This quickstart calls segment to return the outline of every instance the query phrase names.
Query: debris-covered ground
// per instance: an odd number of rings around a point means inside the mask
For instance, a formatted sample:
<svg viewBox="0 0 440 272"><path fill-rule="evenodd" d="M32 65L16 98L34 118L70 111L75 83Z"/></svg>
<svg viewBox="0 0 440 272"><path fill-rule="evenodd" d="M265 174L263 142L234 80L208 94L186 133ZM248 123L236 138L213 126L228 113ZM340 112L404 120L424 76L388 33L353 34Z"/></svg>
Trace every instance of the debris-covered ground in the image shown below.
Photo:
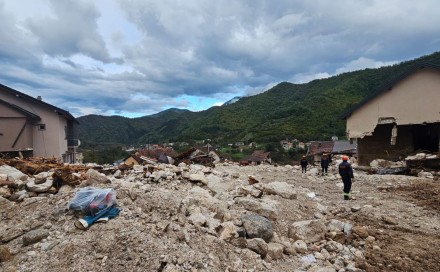
<svg viewBox="0 0 440 272"><path fill-rule="evenodd" d="M439 173L433 172L428 178L397 175L370 175L356 170L352 193L354 200L343 201L342 186L334 165L328 175L322 177L315 167L303 175L297 166L241 166L230 163L221 163L213 167L181 164L177 166L163 164L131 167L65 166L51 162L22 164L8 161L0 167L0 271L271 271L437 271L440 266L440 219L439 214L440 192ZM67 209L69 202L81 188L87 186L115 189L121 213L106 223L95 223L86 230L77 229L74 224L82 215Z"/></svg>

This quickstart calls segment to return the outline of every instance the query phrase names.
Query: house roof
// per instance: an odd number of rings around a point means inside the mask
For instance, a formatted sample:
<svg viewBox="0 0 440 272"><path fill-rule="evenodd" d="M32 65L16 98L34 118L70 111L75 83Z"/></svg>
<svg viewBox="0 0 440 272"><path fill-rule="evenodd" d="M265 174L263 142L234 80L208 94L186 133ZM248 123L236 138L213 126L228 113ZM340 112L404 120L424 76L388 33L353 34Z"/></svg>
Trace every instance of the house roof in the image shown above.
<svg viewBox="0 0 440 272"><path fill-rule="evenodd" d="M20 92L2 84L0 84L0 89L1 91L9 93L17 97L19 97L32 102L33 103L41 105L52 110L60 115L62 115L66 120L70 120L79 123L76 118L72 116L69 112L54 106L43 101L30 96Z"/></svg>
<svg viewBox="0 0 440 272"><path fill-rule="evenodd" d="M41 120L41 117L22 108L14 104L12 104L8 102L1 99L0 100L0 104L3 104L10 108L23 114L27 117L33 120L37 121Z"/></svg>
<svg viewBox="0 0 440 272"><path fill-rule="evenodd" d="M357 151L357 143L353 142L351 145L350 141L335 141L334 144L332 151L332 153L352 153Z"/></svg>
<svg viewBox="0 0 440 272"><path fill-rule="evenodd" d="M269 158L270 152L265 152L262 150L255 150L251 155L244 159L243 160L245 161L260 162L265 160Z"/></svg>
<svg viewBox="0 0 440 272"><path fill-rule="evenodd" d="M360 102L349 109L343 113L339 117L342 119L347 119L354 112L363 106L376 97L385 92L389 91L399 82L410 75L418 71L428 68L440 71L440 66L435 64L427 63L419 63L412 66L407 70L393 79L389 82L375 91Z"/></svg>
<svg viewBox="0 0 440 272"><path fill-rule="evenodd" d="M333 141L311 141L310 144L308 152L308 155L315 155L325 153L331 153L333 149L334 143Z"/></svg>

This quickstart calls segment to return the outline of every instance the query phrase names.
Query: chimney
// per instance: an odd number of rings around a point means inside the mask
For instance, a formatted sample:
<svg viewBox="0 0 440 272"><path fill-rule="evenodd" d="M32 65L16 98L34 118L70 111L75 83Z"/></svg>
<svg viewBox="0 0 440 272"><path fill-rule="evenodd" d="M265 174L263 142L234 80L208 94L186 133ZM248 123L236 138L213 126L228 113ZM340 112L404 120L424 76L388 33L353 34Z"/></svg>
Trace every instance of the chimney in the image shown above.
<svg viewBox="0 0 440 272"><path fill-rule="evenodd" d="M42 101L42 97L41 96L37 96L37 99L41 101Z"/></svg>

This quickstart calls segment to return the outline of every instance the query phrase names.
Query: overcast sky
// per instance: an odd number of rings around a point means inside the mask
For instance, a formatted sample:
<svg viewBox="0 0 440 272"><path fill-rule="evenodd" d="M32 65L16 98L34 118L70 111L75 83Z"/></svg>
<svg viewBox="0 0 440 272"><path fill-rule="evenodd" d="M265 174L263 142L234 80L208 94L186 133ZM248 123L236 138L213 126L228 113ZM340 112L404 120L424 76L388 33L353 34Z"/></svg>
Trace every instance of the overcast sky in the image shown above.
<svg viewBox="0 0 440 272"><path fill-rule="evenodd" d="M301 83L349 71L378 67L412 59L438 51L440 47L440 2L435 0L265 0L27 0L0 0L0 83L35 97L41 95L44 101L69 111L76 117L88 114L119 115L134 117L153 114L171 107L183 108L195 111L218 105L236 96L252 95L266 90L282 81Z"/></svg>

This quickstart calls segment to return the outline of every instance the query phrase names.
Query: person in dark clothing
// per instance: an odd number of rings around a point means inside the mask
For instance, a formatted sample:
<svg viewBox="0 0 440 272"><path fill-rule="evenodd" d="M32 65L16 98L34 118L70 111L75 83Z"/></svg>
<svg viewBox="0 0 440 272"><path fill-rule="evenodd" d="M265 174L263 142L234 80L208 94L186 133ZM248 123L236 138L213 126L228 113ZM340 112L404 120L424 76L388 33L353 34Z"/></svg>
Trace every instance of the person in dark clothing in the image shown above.
<svg viewBox="0 0 440 272"><path fill-rule="evenodd" d="M339 164L339 173L342 179L344 185L343 189L344 195L344 200L350 200L350 194L352 183L352 179L354 178L353 174L353 170L351 165L348 161L348 156L343 155L342 158L343 162Z"/></svg>
<svg viewBox="0 0 440 272"><path fill-rule="evenodd" d="M302 170L302 173L306 173L307 170L308 162L305 156L302 156L302 158L300 162Z"/></svg>
<svg viewBox="0 0 440 272"><path fill-rule="evenodd" d="M327 174L329 163L329 159L328 155L324 153L323 155L322 153L321 159L321 163L322 173L324 176L324 173Z"/></svg>

